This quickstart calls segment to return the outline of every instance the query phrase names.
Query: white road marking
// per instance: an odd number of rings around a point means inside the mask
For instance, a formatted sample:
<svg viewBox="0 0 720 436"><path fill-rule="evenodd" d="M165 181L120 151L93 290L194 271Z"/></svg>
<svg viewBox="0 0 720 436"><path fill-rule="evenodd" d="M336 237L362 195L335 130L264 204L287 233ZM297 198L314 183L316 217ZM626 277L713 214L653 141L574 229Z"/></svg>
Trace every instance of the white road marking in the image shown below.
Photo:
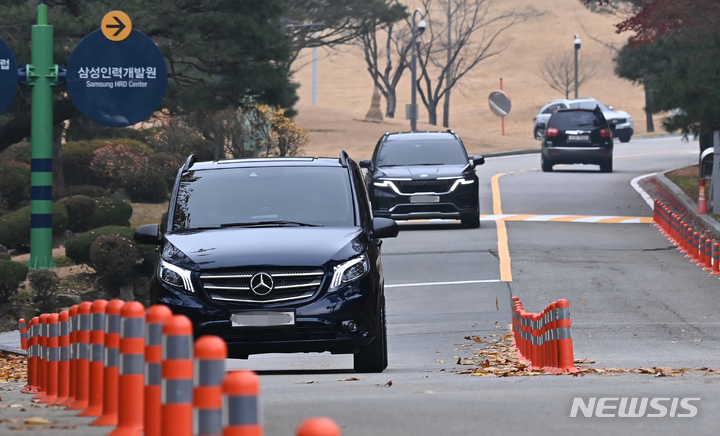
<svg viewBox="0 0 720 436"><path fill-rule="evenodd" d="M639 186L639 181L646 178L656 175L658 173L652 173L644 175L635 178L631 181L631 185L641 196L644 199L651 209L654 209L654 202L648 193Z"/></svg>
<svg viewBox="0 0 720 436"><path fill-rule="evenodd" d="M475 280L465 281L443 282L437 282L419 283L405 284L385 285L385 288L408 287L429 286L452 285L468 284L487 283L496 283L501 281L498 279L491 279L489 280Z"/></svg>

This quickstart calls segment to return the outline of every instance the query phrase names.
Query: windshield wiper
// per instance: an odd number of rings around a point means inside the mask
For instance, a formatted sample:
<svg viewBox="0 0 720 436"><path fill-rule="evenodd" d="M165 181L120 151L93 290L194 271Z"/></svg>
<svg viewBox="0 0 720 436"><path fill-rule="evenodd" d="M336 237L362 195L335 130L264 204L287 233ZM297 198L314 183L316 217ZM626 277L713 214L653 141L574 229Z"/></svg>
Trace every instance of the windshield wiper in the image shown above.
<svg viewBox="0 0 720 436"><path fill-rule="evenodd" d="M324 225L306 223L294 221L282 220L274 220L272 221L261 221L247 222L229 223L225 223L220 225L221 228L232 227L244 227L267 226L277 226L281 227L286 226L313 227L321 227Z"/></svg>

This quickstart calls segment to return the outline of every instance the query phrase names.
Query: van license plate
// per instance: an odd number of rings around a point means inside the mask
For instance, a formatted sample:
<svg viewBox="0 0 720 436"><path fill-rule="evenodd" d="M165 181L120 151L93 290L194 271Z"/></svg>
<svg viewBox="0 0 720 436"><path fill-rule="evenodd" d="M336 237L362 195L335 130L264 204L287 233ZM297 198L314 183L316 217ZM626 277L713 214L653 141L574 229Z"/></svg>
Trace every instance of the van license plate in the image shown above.
<svg viewBox="0 0 720 436"><path fill-rule="evenodd" d="M568 140L575 141L586 141L590 138L589 137L588 135L569 135L568 138Z"/></svg>
<svg viewBox="0 0 720 436"><path fill-rule="evenodd" d="M232 314L230 318L233 327L256 327L279 326L291 326L295 324L295 313L291 311L290 312L272 311L247 311L249 312L244 312Z"/></svg>
<svg viewBox="0 0 720 436"><path fill-rule="evenodd" d="M414 196L410 197L410 202L413 203L438 203L439 201L439 196L433 195L417 195L419 196Z"/></svg>

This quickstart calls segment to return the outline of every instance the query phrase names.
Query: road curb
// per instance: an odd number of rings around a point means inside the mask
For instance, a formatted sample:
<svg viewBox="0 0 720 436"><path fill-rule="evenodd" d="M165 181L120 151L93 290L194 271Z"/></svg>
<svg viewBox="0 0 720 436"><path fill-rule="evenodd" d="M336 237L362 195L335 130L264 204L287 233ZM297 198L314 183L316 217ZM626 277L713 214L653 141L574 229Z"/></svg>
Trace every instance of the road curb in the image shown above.
<svg viewBox="0 0 720 436"><path fill-rule="evenodd" d="M676 168L656 173L655 177L659 184L665 188L673 197L677 201L678 201L693 218L699 222L716 237L720 239L720 223L709 216L697 213L697 203L695 202L676 185L671 180L666 177L666 174L681 168Z"/></svg>

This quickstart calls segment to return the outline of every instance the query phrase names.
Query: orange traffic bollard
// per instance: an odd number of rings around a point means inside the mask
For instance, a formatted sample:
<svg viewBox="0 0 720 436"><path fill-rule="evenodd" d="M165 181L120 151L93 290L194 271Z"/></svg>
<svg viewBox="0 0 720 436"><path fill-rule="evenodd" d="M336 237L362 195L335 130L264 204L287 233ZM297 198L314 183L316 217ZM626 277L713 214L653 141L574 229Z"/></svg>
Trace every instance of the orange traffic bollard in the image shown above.
<svg viewBox="0 0 720 436"><path fill-rule="evenodd" d="M20 391L23 393L31 393L36 391L37 387L38 345L37 325L39 318L35 317L30 320L29 327L27 363L27 370L28 384Z"/></svg>
<svg viewBox="0 0 720 436"><path fill-rule="evenodd" d="M59 330L58 328L59 316L56 312L48 316L47 323L47 352L46 375L46 395L38 403L51 403L57 398L58 388L58 366L59 362L58 343Z"/></svg>
<svg viewBox="0 0 720 436"><path fill-rule="evenodd" d="M540 330L539 326L540 322L540 314L536 313L532 314L531 323L532 328L530 337L531 343L530 362L532 363L528 369L533 370L537 370L541 369L540 360L540 353L539 349L540 345L539 334L540 336Z"/></svg>
<svg viewBox="0 0 720 436"><path fill-rule="evenodd" d="M38 342L39 348L39 355L37 376L38 388L37 394L32 399L41 399L45 397L47 393L47 335L47 319L50 314L41 314L39 318L39 338Z"/></svg>
<svg viewBox="0 0 720 436"><path fill-rule="evenodd" d="M705 254L704 256L704 260L703 271L712 271L712 242L713 242L711 238L707 237L705 240L705 245L703 249Z"/></svg>
<svg viewBox="0 0 720 436"><path fill-rule="evenodd" d="M556 301L558 344L558 373L577 373L578 369L574 365L574 359L571 332L571 325L569 309L569 302L564 299Z"/></svg>
<svg viewBox="0 0 720 436"><path fill-rule="evenodd" d="M324 417L313 417L307 419L301 423L297 429L296 436L341 436L341 432L339 427L332 419Z"/></svg>
<svg viewBox="0 0 720 436"><path fill-rule="evenodd" d="M90 377L89 372L90 364L89 360L90 356L89 350L90 346L91 313L92 302L84 302L79 305L78 314L79 325L77 333L77 349L78 351L75 374L75 397L73 402L65 410L83 410L88 406L89 400L89 387Z"/></svg>
<svg viewBox="0 0 720 436"><path fill-rule="evenodd" d="M134 301L125 303L121 311L120 348L120 363L118 388L118 426L107 436L143 436L144 408L144 351L145 347L144 332L144 325L145 309L141 303Z"/></svg>
<svg viewBox="0 0 720 436"><path fill-rule="evenodd" d="M69 311L65 310L59 313L59 320L58 324L59 328L58 349L59 353L58 372L58 390L56 399L49 404L53 405L58 405L67 399L69 392L69 379L70 371L69 362L70 358L69 335Z"/></svg>
<svg viewBox="0 0 720 436"><path fill-rule="evenodd" d="M712 260L712 270L711 275L720 275L720 243L713 243Z"/></svg>
<svg viewBox="0 0 720 436"><path fill-rule="evenodd" d="M69 378L68 382L69 388L67 398L63 401L56 404L62 406L67 406L73 403L76 395L76 382L77 360L78 352L77 333L79 325L79 318L78 313L79 309L79 305L73 305L69 310L69 319L70 331L69 335L70 347L70 353Z"/></svg>
<svg viewBox="0 0 720 436"><path fill-rule="evenodd" d="M704 235L700 235L699 239L698 250L698 260L699 260L697 264L699 266L704 267L705 261L705 249L707 237Z"/></svg>
<svg viewBox="0 0 720 436"><path fill-rule="evenodd" d="M193 328L191 320L183 315L174 315L165 321L163 328L163 345L162 380L164 388L162 392L161 419L161 435L166 436L193 436L193 378L194 374L193 361Z"/></svg>
<svg viewBox="0 0 720 436"><path fill-rule="evenodd" d="M226 407L224 411L223 420L226 424L223 430L223 436L262 436L262 428L259 419L258 398L260 390L260 381L256 373L246 370L228 372L223 381L223 396Z"/></svg>
<svg viewBox="0 0 720 436"><path fill-rule="evenodd" d="M77 416L92 417L97 417L101 415L103 410L104 374L104 351L105 329L105 319L108 302L102 299L98 299L93 302L91 308L90 356L89 363L89 397L88 406Z"/></svg>
<svg viewBox="0 0 720 436"><path fill-rule="evenodd" d="M224 340L217 336L202 336L195 342L194 349L196 371L195 386L193 394L193 401L196 432L194 436L222 436L222 384L225 373L225 360L227 356L227 346Z"/></svg>
<svg viewBox="0 0 720 436"><path fill-rule="evenodd" d="M107 304L105 317L106 317L104 336L104 356L103 379L103 396L102 415L90 424L94 426L117 426L118 393L120 329L120 313L125 303L123 300L113 299Z"/></svg>
<svg viewBox="0 0 720 436"><path fill-rule="evenodd" d="M19 328L21 339L21 349L26 351L28 350L27 329L26 322L24 318L22 318L18 320Z"/></svg>
<svg viewBox="0 0 720 436"><path fill-rule="evenodd" d="M153 305L146 311L146 326L145 363L144 412L144 436L161 436L161 409L162 351L163 325L172 315L171 309L164 305Z"/></svg>

